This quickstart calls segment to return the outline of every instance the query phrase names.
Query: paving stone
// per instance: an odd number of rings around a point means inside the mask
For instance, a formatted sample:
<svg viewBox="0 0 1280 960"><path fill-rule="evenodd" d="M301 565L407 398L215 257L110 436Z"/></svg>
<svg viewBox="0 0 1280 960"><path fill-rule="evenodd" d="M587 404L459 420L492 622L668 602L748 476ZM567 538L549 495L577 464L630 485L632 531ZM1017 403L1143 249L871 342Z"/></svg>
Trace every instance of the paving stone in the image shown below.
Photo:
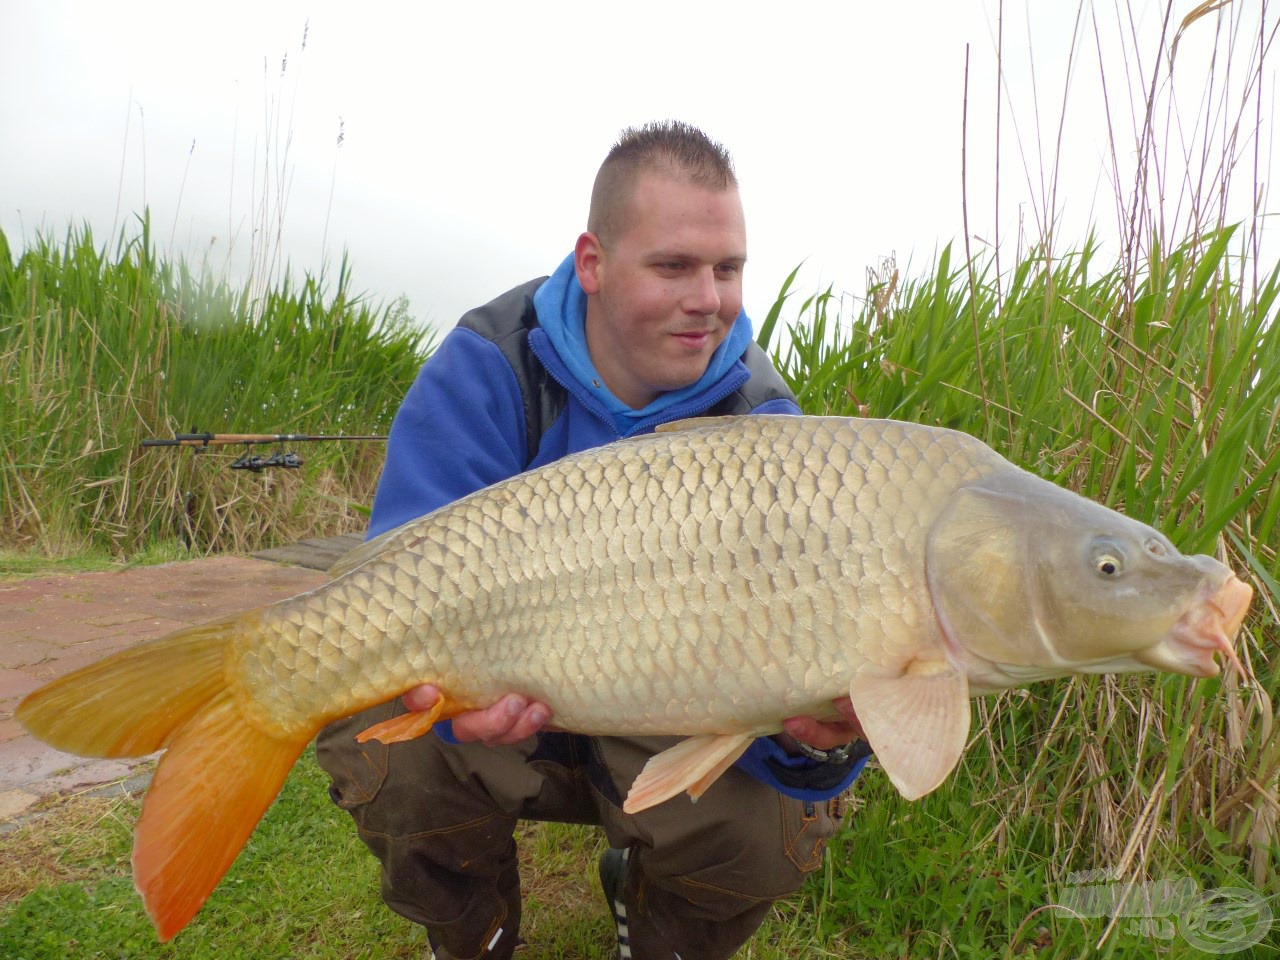
<svg viewBox="0 0 1280 960"><path fill-rule="evenodd" d="M0 743L26 735L25 729L12 715L12 709L16 708L18 700L14 699L10 708L6 709L3 704L0 704Z"/></svg>
<svg viewBox="0 0 1280 960"><path fill-rule="evenodd" d="M24 671L17 669L0 669L0 700L24 696L40 686L40 681Z"/></svg>
<svg viewBox="0 0 1280 960"><path fill-rule="evenodd" d="M219 557L147 567L42 578L0 586L0 821L20 814L41 797L118 780L147 758L123 760L86 759L57 751L30 737L12 715L21 698L49 680L143 640L310 590L325 582L326 576L314 570L245 557Z"/></svg>
<svg viewBox="0 0 1280 960"><path fill-rule="evenodd" d="M98 639L103 635L103 628L99 626L62 619L57 612L51 612L37 624L23 629L5 630L5 635L17 642L24 640L37 641L47 644L54 648L66 649L77 644ZM3 660L3 655L0 655L0 666L8 666ZM8 639L0 639L0 644L8 644Z"/></svg>
<svg viewBox="0 0 1280 960"><path fill-rule="evenodd" d="M0 821L16 817L31 808L41 798L36 794L27 790L15 789L0 790Z"/></svg>
<svg viewBox="0 0 1280 960"><path fill-rule="evenodd" d="M0 743L0 789L19 787L53 776L60 776L84 763L83 759L51 749L28 735Z"/></svg>
<svg viewBox="0 0 1280 960"><path fill-rule="evenodd" d="M38 663L58 654L59 647L42 640L24 637L6 641L0 644L0 669L13 669Z"/></svg>
<svg viewBox="0 0 1280 960"><path fill-rule="evenodd" d="M30 783L23 788L44 797L62 794L127 778L135 768L153 761L159 754L148 757L121 759L95 759L86 761L82 758L74 758L79 762L61 772Z"/></svg>

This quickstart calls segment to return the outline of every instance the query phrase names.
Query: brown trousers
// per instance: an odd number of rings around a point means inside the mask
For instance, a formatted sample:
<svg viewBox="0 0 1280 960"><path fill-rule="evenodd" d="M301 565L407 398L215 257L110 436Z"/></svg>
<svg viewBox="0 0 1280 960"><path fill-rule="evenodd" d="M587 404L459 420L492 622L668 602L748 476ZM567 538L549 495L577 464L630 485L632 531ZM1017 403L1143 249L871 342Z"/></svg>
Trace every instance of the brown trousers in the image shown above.
<svg viewBox="0 0 1280 960"><path fill-rule="evenodd" d="M836 802L809 803L788 798L736 769L729 770L695 805L684 795L632 816L621 812L621 799L649 757L677 740L665 737L627 739L546 733L509 747L446 744L433 734L388 747L373 741L359 746L356 733L403 710L398 700L337 722L321 733L316 746L319 762L332 778L331 796L354 817L361 838L382 863L382 896L391 909L424 926L452 958L506 960L514 949L520 921L521 897L513 830L519 819L602 825L611 846L632 849L624 893L633 958L637 960L718 960L729 957L756 931L774 901L795 891L820 862L839 815Z"/></svg>

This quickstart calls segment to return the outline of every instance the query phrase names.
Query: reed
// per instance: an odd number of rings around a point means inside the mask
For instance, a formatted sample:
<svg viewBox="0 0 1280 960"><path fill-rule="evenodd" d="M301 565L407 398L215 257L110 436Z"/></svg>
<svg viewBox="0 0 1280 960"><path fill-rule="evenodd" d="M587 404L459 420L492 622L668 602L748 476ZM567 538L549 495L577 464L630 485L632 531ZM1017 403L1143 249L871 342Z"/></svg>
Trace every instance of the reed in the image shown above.
<svg viewBox="0 0 1280 960"><path fill-rule="evenodd" d="M797 301L791 274L760 333L807 412L895 418L955 428L979 436L1017 464L1161 529L1184 551L1216 554L1253 584L1256 599L1240 648L1248 673L1199 682L1177 677L1077 678L977 702L976 732L959 772L932 796L908 806L877 776L859 783L857 811L836 844L820 902L824 917L849 940L892 945L905 956L1009 956L1036 948L1051 956L1201 955L1172 936L1188 910L1166 914L1167 938L1139 900L1144 882L1188 878L1202 890L1228 888L1265 898L1276 915L1280 750L1274 703L1280 695L1280 536L1280 325L1275 324L1280 264L1261 259L1261 200L1231 219L1232 181L1262 137L1263 56L1275 31L1268 11L1203 3L1178 24L1168 6L1158 51L1140 58L1131 42L1108 60L1094 12L1098 65L1131 87L1108 91L1118 254L1105 257L1095 236L1068 250L1054 234L1057 208L1036 210L1043 236L1009 263L998 246L957 259L947 245L924 274L903 278L891 259L869 274L864 297L837 297L831 288ZM1214 60L1190 119L1176 102L1176 46L1189 30L1215 27L1221 57ZM1104 872L1141 921L1125 921L1123 909L1083 920L1047 908L1080 871ZM1274 930L1255 955L1271 957L1278 933ZM1135 103L1127 144L1120 112ZM1251 199L1266 196L1257 178L1243 186Z"/></svg>
<svg viewBox="0 0 1280 960"><path fill-rule="evenodd" d="M8 412L0 441L0 547L62 555L88 551L132 558L156 541L179 541L195 552L252 550L271 542L349 530L361 523L381 466L382 444L314 444L301 451L304 468L255 474L224 469L238 451L142 450L140 439L179 431L384 434L430 343L399 301L382 307L353 292L350 266L344 258L331 293L323 277L288 278L260 293L234 288L208 270L162 260L154 250L149 219L144 215L133 232L122 231L112 251L96 243L88 227L71 227L60 241L40 236L16 260L0 233L0 406Z"/></svg>
<svg viewBox="0 0 1280 960"><path fill-rule="evenodd" d="M1080 870L1112 869L1121 880L1184 875L1193 868L1208 888L1237 883L1268 890L1274 883L1280 739L1272 704L1280 694L1279 560L1274 529L1280 502L1280 325L1272 323L1279 278L1274 268L1254 296L1230 251L1235 227L1189 239L1131 278L1119 265L1098 269L1092 247L1064 256L1030 255L1013 270L999 299L991 263L976 263L976 281L943 250L932 273L896 286L875 285L860 302L840 301L828 290L801 301L774 358L809 413L889 417L959 429L977 435L1021 466L1162 529L1183 551L1217 553L1253 584L1257 598L1240 653L1252 676L1197 682L1175 677L1077 678L977 702L978 728L960 772L926 800L908 806L875 776L859 784L860 812L837 848L825 909L830 916L867 919L863 910L844 915L866 881L864 844L898 836L926 839L919 821L940 825L921 861L901 870L902 884L957 883L963 870L1019 878L1012 888L1039 890L1044 900L1024 899L1024 912L1052 901L1052 887ZM894 896L912 916L894 922L935 931L955 914L955 899ZM955 843L955 858L934 856Z"/></svg>

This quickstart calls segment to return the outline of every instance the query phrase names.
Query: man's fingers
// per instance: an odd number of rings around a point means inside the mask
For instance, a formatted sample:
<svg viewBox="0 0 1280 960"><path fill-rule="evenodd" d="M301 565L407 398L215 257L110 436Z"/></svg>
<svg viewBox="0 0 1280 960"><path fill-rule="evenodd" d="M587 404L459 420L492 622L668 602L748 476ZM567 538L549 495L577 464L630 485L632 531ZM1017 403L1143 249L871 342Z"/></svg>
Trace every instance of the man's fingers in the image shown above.
<svg viewBox="0 0 1280 960"><path fill-rule="evenodd" d="M835 701L836 707L844 718L849 727L854 731L857 738L865 740L866 738L865 733L849 698L845 697Z"/></svg>
<svg viewBox="0 0 1280 960"><path fill-rule="evenodd" d="M516 694L508 694L488 708L469 712L453 719L453 734L461 742L480 741L490 745L504 745L516 743L532 735L542 727L550 717L550 709L545 705Z"/></svg>
<svg viewBox="0 0 1280 960"><path fill-rule="evenodd" d="M508 694L489 707L469 712L453 718L453 731L456 738L463 742L479 740L488 743L499 743L509 731L527 705L525 698L515 694Z"/></svg>
<svg viewBox="0 0 1280 960"><path fill-rule="evenodd" d="M453 719L453 734L459 742L480 741L493 746L512 744L531 736L543 727L551 717L551 709L546 705L517 694L508 694L489 707L464 713ZM429 683L408 690L402 698L407 708L414 711L426 711L435 706L440 697L439 689Z"/></svg>
<svg viewBox="0 0 1280 960"><path fill-rule="evenodd" d="M843 719L836 721L821 721L811 717L794 717L786 719L783 723L784 731L795 739L818 749L827 750L863 737L863 732L848 698L836 701L836 706Z"/></svg>
<svg viewBox="0 0 1280 960"><path fill-rule="evenodd" d="M489 741L496 743L507 744L517 742L533 735L540 730L550 717L550 710L542 704L535 702L529 704L517 715L515 720L498 741Z"/></svg>
<svg viewBox="0 0 1280 960"><path fill-rule="evenodd" d="M426 684L414 688L403 694L402 699L405 705L409 710L419 712L428 711L435 705L439 698L438 688L430 684Z"/></svg>

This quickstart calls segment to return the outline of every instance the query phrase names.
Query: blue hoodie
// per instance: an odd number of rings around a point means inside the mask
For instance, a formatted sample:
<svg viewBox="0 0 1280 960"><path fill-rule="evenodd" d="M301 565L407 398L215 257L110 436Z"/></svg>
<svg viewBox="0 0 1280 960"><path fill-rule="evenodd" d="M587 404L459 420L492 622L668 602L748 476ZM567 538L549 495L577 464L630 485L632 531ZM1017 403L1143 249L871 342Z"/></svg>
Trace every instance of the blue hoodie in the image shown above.
<svg viewBox="0 0 1280 960"><path fill-rule="evenodd" d="M394 419L368 532L370 538L520 472L626 436L651 433L658 424L701 415L744 385L751 375L739 357L752 340L751 322L742 312L700 380L689 388L663 395L641 411L632 411L592 380L598 380L586 349L584 330L586 298L574 274L571 256L533 296L538 325L528 332L528 346L550 377L566 389L567 402L555 422L546 427L530 460L522 391L511 364L498 344L464 325L453 328L425 363ZM852 765L845 779L828 789L809 790L781 784L770 765L800 772L814 766L811 760L790 757L769 738L757 739L735 765L783 793L804 800L821 801L841 793L861 771L866 759ZM792 400L773 399L752 408L753 413L800 414ZM454 743L450 721L435 725L437 734Z"/></svg>

